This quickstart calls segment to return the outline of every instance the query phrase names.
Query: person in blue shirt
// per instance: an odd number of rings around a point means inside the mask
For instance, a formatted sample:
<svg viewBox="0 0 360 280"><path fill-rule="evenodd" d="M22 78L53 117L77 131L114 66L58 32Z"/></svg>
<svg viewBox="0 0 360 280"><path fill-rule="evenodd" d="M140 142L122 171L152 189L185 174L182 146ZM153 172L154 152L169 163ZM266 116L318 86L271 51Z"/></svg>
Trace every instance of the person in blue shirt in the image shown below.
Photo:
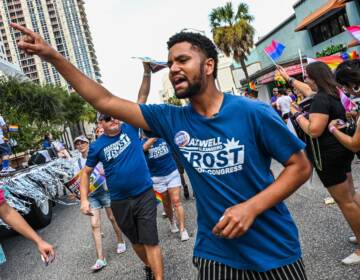
<svg viewBox="0 0 360 280"><path fill-rule="evenodd" d="M149 138L143 137L143 147L151 174L153 182L153 189L161 194L163 201L164 210L168 219L169 219L171 232L175 233L180 231L180 237L181 241L185 241L189 240L189 236L185 226L185 216L184 209L181 202L180 194L181 178L175 161L172 156L171 150L168 144L162 138ZM173 208L175 209L176 219L173 216ZM179 222L179 229L176 224L176 220Z"/></svg>
<svg viewBox="0 0 360 280"><path fill-rule="evenodd" d="M106 182L109 189L111 201L111 208L117 222L124 233L131 242L134 249L138 256L145 263L145 272L150 280L153 276L153 272L157 280L162 278L163 272L162 258L159 244L156 219L156 202L155 195L152 189L152 182L150 174L142 148L142 143L139 137L139 129L125 123L121 123L116 119L106 114L101 113L98 118L98 123L104 132L95 142L91 143L85 167L81 179L81 211L86 214L90 213L90 209L91 204L87 198L87 193L89 182L89 177L98 163L101 162L105 171ZM145 103L149 93L150 79L150 68L148 63L143 63L144 69L143 82L140 88L138 98L138 103Z"/></svg>
<svg viewBox="0 0 360 280"><path fill-rule="evenodd" d="M306 280L297 228L283 201L300 187L311 175L311 166L303 150L305 145L290 132L275 111L268 105L261 102L222 93L215 86L218 59L216 47L208 38L198 33L181 32L168 39L168 53L169 77L178 98L189 98L190 104L184 107L177 107L169 105L140 105L115 96L94 81L88 78L51 47L35 32L16 24L10 25L26 35L18 44L19 48L30 54L36 54L53 65L81 96L97 109L164 139L178 155L188 174L195 193L196 201L198 230L195 245L193 261L198 270L198 279L274 279ZM270 166L272 157L283 164L284 168L279 176L275 180L270 170Z"/></svg>

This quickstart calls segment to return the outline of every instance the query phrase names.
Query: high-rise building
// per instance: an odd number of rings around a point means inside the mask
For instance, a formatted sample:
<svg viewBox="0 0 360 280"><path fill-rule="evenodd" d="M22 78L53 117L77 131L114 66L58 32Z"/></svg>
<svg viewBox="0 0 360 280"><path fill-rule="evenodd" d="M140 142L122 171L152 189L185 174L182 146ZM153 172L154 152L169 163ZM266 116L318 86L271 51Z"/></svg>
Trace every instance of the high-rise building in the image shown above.
<svg viewBox="0 0 360 280"><path fill-rule="evenodd" d="M21 33L13 29L9 26L9 22L13 22L27 27L38 33L51 45L55 48L72 63L90 78L101 82L101 76L88 24L83 0L0 0L0 32L6 56L8 61L20 66L24 73L34 82L60 85L68 87L67 83L56 70L52 65L42 61L37 57L30 56L19 50L16 45L16 41L20 38Z"/></svg>

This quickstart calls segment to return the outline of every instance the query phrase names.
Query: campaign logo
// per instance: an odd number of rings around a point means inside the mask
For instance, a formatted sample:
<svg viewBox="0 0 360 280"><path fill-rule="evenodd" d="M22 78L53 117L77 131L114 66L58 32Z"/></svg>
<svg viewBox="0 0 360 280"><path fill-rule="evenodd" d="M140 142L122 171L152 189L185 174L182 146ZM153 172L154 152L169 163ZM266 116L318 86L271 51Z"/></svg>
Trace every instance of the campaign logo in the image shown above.
<svg viewBox="0 0 360 280"><path fill-rule="evenodd" d="M176 133L174 139L175 144L179 146L179 147L183 147L187 145L189 143L190 139L190 135L185 131L180 131Z"/></svg>
<svg viewBox="0 0 360 280"><path fill-rule="evenodd" d="M123 133L119 136L119 139L114 143L104 148L104 150L103 151L107 162L108 161L116 158L131 144L131 140L127 134Z"/></svg>
<svg viewBox="0 0 360 280"><path fill-rule="evenodd" d="M235 138L227 139L223 139L220 137L215 137L217 138L203 139L191 138L188 142L186 146L180 146L179 148L182 154L196 171L200 173L207 173L211 175L224 175L241 171L245 160L245 146L239 143L241 142Z"/></svg>
<svg viewBox="0 0 360 280"><path fill-rule="evenodd" d="M156 159L166 155L170 153L167 143L163 142L158 146L150 148L148 152L149 156L149 159Z"/></svg>

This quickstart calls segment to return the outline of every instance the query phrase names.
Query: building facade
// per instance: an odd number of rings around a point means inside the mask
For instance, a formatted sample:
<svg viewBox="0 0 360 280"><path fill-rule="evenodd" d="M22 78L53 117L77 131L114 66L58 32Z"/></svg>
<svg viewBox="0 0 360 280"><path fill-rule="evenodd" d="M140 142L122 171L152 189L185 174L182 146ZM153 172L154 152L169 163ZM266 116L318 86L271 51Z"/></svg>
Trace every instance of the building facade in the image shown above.
<svg viewBox="0 0 360 280"><path fill-rule="evenodd" d="M90 78L101 82L101 78L100 71L91 36L87 19L83 0L0 0L0 31L6 57L9 62L20 66L23 72L34 82L45 84L53 84L66 87L70 90L70 87L53 66L45 62L41 61L38 57L30 56L19 50L16 45L16 41L20 38L21 34L10 27L8 23L13 22L28 27L41 35L46 41L60 52L65 57L85 74Z"/></svg>
<svg viewBox="0 0 360 280"><path fill-rule="evenodd" d="M294 4L294 14L259 40L255 45L258 58L261 65L261 70L252 75L250 78L257 81L259 92L259 97L264 100L269 100L274 80L275 72L275 68L272 62L264 52L264 48L270 44L273 39L287 46L277 63L284 66L288 73L293 76L301 76L302 70L300 59L301 54L303 65L307 63L305 58L314 58L320 53L330 46L336 46L342 44L346 46L352 39L351 35L342 28L345 26L360 25L360 0L355 0L351 1L345 0L301 0ZM343 51L350 51L356 50L360 54L360 47L356 46Z"/></svg>

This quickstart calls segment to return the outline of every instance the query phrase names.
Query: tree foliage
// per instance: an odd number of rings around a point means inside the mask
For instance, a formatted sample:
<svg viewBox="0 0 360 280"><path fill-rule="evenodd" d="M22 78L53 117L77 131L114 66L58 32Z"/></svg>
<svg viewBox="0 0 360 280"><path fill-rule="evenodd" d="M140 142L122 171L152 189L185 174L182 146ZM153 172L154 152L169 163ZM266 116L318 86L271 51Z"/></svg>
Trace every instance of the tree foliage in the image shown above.
<svg viewBox="0 0 360 280"><path fill-rule="evenodd" d="M167 103L170 104L177 106L182 106L181 100L175 96L172 96L168 98Z"/></svg>
<svg viewBox="0 0 360 280"><path fill-rule="evenodd" d="M20 81L14 78L4 76L0 78L0 115L2 115L8 124L14 124L19 126L19 132L15 133L11 133L11 137L17 140L18 143L17 152L37 147L46 132L50 132L57 136L61 134L66 126L73 125L81 121L93 121L96 114L95 110L88 105L81 97L74 93L69 94L64 88L58 86L48 85L41 85L28 81Z"/></svg>
<svg viewBox="0 0 360 280"><path fill-rule="evenodd" d="M254 43L253 39L255 30L251 24L253 16L249 14L249 9L247 4L241 3L238 6L236 11L234 10L231 2L227 2L225 6L216 8L212 10L209 17L210 19L210 25L212 29L213 39L218 48L227 56L232 56L235 61L241 64L247 80L249 79L245 62L247 55L249 55Z"/></svg>

